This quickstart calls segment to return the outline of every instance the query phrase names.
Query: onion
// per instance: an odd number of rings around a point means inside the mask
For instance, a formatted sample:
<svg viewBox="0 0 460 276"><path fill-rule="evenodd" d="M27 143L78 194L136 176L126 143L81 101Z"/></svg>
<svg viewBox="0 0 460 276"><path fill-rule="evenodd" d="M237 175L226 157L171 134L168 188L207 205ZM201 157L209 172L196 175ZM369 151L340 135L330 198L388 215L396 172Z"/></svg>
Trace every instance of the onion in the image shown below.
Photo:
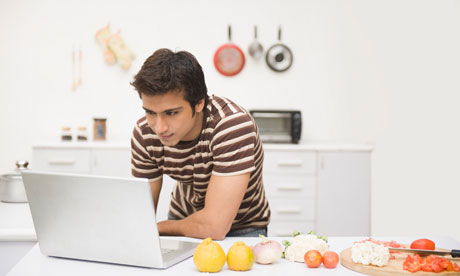
<svg viewBox="0 0 460 276"><path fill-rule="evenodd" d="M265 236L261 235L259 235L263 240L252 247L252 249L254 256L255 262L259 263L260 264L270 264L281 258L283 250L283 249L282 245L278 242L273 240L268 240Z"/></svg>

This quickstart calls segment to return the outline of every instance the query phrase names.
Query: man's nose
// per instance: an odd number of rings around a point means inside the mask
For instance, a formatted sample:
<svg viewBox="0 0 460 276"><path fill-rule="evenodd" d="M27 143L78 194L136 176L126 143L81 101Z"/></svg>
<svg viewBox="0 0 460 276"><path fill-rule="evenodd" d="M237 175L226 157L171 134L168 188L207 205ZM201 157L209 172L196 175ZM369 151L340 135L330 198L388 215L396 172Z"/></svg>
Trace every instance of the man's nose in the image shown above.
<svg viewBox="0 0 460 276"><path fill-rule="evenodd" d="M155 121L155 130L157 134L159 134L167 132L168 128L167 124L163 117L158 115Z"/></svg>

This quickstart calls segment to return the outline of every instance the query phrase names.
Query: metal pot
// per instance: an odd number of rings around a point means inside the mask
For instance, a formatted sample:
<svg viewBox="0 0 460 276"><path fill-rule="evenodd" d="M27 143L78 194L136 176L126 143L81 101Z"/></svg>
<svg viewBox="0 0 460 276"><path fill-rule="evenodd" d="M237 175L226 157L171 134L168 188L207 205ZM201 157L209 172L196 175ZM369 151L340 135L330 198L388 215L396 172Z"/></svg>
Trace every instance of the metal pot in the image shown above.
<svg viewBox="0 0 460 276"><path fill-rule="evenodd" d="M4 202L10 202L23 203L27 202L27 198L24 186L22 179L21 172L22 170L26 170L28 165L28 161L16 161L16 168L13 172L6 174L0 176L0 200Z"/></svg>
<svg viewBox="0 0 460 276"><path fill-rule="evenodd" d="M248 49L249 55L255 59L257 60L261 58L263 54L263 47L261 43L257 40L257 26L254 26L254 40L250 45Z"/></svg>

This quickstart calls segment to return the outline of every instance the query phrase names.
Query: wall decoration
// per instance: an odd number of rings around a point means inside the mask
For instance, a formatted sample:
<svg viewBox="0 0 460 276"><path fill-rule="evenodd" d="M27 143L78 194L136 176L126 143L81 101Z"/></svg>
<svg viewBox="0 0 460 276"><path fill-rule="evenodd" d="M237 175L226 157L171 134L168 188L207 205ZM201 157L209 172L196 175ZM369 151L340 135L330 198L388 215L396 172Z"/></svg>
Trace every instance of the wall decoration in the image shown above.
<svg viewBox="0 0 460 276"><path fill-rule="evenodd" d="M81 47L77 52L74 47L72 51L72 91L75 92L77 88L82 86L82 51Z"/></svg>
<svg viewBox="0 0 460 276"><path fill-rule="evenodd" d="M135 57L134 53L127 47L124 41L121 36L120 30L113 34L111 33L109 24L102 28L97 31L95 35L96 40L101 47L102 48L105 62L109 65L115 64L117 61L123 69L127 70L130 68L132 61Z"/></svg>

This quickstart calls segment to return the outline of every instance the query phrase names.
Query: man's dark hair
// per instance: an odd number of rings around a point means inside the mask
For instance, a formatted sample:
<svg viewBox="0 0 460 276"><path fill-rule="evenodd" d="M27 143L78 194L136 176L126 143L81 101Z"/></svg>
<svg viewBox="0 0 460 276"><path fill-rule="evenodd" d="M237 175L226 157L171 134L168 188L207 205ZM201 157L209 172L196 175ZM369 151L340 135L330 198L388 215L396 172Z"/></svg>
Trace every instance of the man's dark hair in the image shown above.
<svg viewBox="0 0 460 276"><path fill-rule="evenodd" d="M141 98L142 93L148 96L159 95L174 91L183 92L184 98L189 103L192 108L193 116L195 113L195 106L200 100L205 99L204 106L206 109L207 99L207 89L202 68L195 57L191 53L184 51L180 51L175 53L168 49L163 48L156 51L146 60L138 73L134 77L134 81L130 84L135 87Z"/></svg>

